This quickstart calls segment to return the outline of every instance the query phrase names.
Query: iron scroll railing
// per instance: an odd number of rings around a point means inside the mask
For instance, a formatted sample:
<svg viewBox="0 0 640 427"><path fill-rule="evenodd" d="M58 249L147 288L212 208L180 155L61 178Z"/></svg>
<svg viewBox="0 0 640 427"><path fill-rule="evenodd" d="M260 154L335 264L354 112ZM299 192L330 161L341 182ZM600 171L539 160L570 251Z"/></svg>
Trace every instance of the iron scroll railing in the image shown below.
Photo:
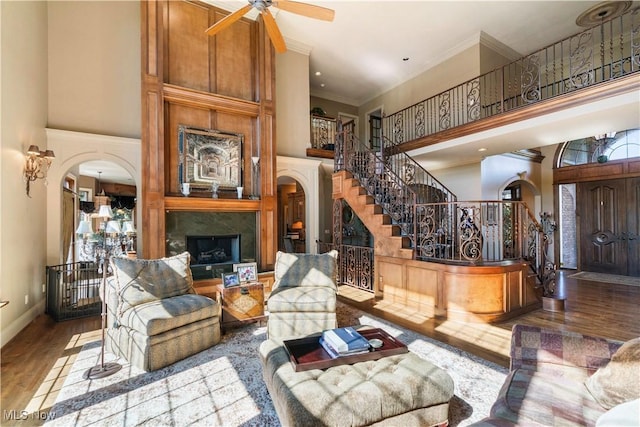
<svg viewBox="0 0 640 427"><path fill-rule="evenodd" d="M324 253L328 252L334 248L338 250L339 256L338 260L337 283L344 284L369 292L374 292L374 249L370 247L347 245L336 245L329 243L318 242L318 253Z"/></svg>
<svg viewBox="0 0 640 427"><path fill-rule="evenodd" d="M383 132L393 146L428 136L449 129L529 105L603 82L613 80L640 71L640 8L636 7L627 13L539 50L525 57L454 87L383 118Z"/></svg>
<svg viewBox="0 0 640 427"><path fill-rule="evenodd" d="M400 227L401 235L411 238L412 240L416 233L413 218L413 208L417 202L417 194L398 174L398 169L391 163L387 163L380 154L371 150L363 144L350 132L339 131L336 140L336 147L334 167L336 171L345 170L351 173L370 196L374 198L376 204L381 207L383 212L389 216L393 224Z"/></svg>

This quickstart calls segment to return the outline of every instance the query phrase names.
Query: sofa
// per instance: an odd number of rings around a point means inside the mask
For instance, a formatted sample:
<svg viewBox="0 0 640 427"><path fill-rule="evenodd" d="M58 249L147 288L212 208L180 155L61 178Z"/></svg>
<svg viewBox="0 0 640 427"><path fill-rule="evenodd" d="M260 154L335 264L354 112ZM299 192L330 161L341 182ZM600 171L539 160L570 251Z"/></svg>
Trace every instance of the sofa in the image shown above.
<svg viewBox="0 0 640 427"><path fill-rule="evenodd" d="M546 426L589 426L622 425L636 426L640 425L638 406L640 395L640 337L627 343L570 332L516 324L512 329L510 356L510 371L488 416L473 426L541 425ZM625 411L626 422L609 420Z"/></svg>
<svg viewBox="0 0 640 427"><path fill-rule="evenodd" d="M176 256L152 260L132 259L121 257L112 258L110 264L114 274L107 279L107 327L104 347L110 352L125 359L134 366L146 371L157 370L211 347L221 340L220 320L221 308L215 300L195 293L190 267L190 256L187 251Z"/></svg>

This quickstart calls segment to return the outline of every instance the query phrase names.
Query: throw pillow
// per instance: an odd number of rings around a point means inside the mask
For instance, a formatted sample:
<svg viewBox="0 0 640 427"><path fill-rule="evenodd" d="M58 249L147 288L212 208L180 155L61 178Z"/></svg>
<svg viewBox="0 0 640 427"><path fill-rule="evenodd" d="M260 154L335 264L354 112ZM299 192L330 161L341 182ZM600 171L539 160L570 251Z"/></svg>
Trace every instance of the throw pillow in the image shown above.
<svg viewBox="0 0 640 427"><path fill-rule="evenodd" d="M192 276L190 268L190 255L188 251L183 253L172 257L148 260L120 257L112 258L111 262L114 273L114 277L117 282L117 290L120 303L120 314L133 306L170 297L194 292L192 286Z"/></svg>
<svg viewBox="0 0 640 427"><path fill-rule="evenodd" d="M625 426L632 427L640 426L640 399L636 399L616 406L603 414L596 420L596 427L621 427Z"/></svg>
<svg viewBox="0 0 640 427"><path fill-rule="evenodd" d="M329 252L321 254L308 254L277 252L274 273L274 281L273 290L280 286L294 286L298 287L313 286L322 286L331 287L337 289L335 281L337 257L338 253L335 249Z"/></svg>
<svg viewBox="0 0 640 427"><path fill-rule="evenodd" d="M614 354L608 364L598 369L585 383L588 390L599 404L606 409L610 409L617 405L627 402L634 399L640 398L640 383L639 379L640 371L640 337L631 340L623 344Z"/></svg>

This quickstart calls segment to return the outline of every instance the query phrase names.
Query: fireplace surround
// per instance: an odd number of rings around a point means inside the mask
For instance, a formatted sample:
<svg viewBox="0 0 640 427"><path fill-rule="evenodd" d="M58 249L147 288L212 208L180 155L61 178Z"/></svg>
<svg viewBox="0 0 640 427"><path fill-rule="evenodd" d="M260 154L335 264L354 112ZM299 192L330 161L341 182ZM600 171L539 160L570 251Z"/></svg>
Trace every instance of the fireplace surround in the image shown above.
<svg viewBox="0 0 640 427"><path fill-rule="evenodd" d="M194 280L218 278L224 273L232 272L234 263L257 262L258 240L257 232L258 212L213 212L169 210L165 212L166 236L166 255L171 256L187 251L191 254L191 268Z"/></svg>

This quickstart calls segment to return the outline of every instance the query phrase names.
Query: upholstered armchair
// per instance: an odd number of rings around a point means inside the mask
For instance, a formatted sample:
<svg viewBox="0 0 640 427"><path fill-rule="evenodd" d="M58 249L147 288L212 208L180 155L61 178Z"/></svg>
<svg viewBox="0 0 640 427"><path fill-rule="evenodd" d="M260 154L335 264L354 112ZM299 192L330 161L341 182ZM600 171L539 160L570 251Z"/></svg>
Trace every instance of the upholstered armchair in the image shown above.
<svg viewBox="0 0 640 427"><path fill-rule="evenodd" d="M220 339L220 306L214 299L195 294L190 267L190 256L187 251L177 256L152 260L121 258L111 258L112 275L107 281L107 328L105 341L106 349L114 354L127 360L133 365L146 371L159 369L204 350L218 343Z"/></svg>
<svg viewBox="0 0 640 427"><path fill-rule="evenodd" d="M306 254L277 252L274 273L274 284L266 305L270 315L267 325L267 334L269 339L280 341L286 339L300 337L321 332L326 329L332 329L337 327L336 309L336 298L337 292L336 277L337 250L322 254Z"/></svg>

